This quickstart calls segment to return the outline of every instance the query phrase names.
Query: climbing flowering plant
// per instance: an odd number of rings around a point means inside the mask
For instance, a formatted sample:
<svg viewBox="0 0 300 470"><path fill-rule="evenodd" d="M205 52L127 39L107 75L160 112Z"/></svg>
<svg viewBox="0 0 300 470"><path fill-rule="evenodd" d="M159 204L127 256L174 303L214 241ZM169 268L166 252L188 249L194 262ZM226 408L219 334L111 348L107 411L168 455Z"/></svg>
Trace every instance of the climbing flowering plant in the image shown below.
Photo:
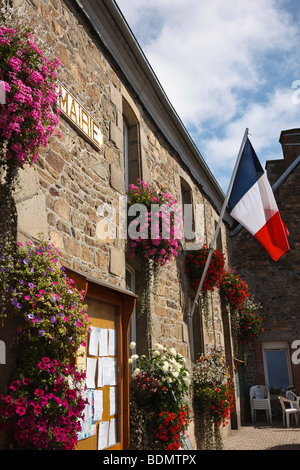
<svg viewBox="0 0 300 470"><path fill-rule="evenodd" d="M194 290L197 290L201 279L210 249L204 244L200 250L190 251L186 251L186 259L185 263L186 267L186 271L189 277L192 286ZM205 277L203 285L203 291L212 291L216 288L220 287L220 282L224 269L225 259L225 255L219 250L213 250L211 259L206 276Z"/></svg>
<svg viewBox="0 0 300 470"><path fill-rule="evenodd" d="M78 440L77 434L81 429L80 419L82 419L86 401L84 397L85 381L85 373L78 371L72 363L61 363L44 356L38 363L34 363L29 367L24 364L24 368L11 383L7 395L0 395L0 429L10 433L13 439L14 445L18 448L49 450L73 450Z"/></svg>
<svg viewBox="0 0 300 470"><path fill-rule="evenodd" d="M158 343L150 350L148 355L139 357L135 353L129 360L136 365L133 369L130 386L131 408L131 436L133 445L138 450L150 448L167 450L178 449L183 446L183 439L189 423L189 409L186 402L190 384L190 375L182 355L173 348L167 349ZM150 435L152 440L149 445Z"/></svg>
<svg viewBox="0 0 300 470"><path fill-rule="evenodd" d="M152 260L155 264L163 266L180 252L181 216L181 212L176 200L172 197L166 189L158 191L148 183L139 179L136 185L130 184L127 194L129 210L128 214L129 224L128 230L130 241L130 253L133 258L139 255L146 259ZM135 216L139 213L138 217Z"/></svg>
<svg viewBox="0 0 300 470"><path fill-rule="evenodd" d="M74 281L68 278L60 265L58 252L54 245L40 240L36 246L29 241L25 249L21 243L12 244L8 252L0 257L0 298L0 313L4 319L9 314L15 314L19 320L18 332L33 343L48 348L55 352L54 358L70 356L74 356L81 345L85 345L90 326L86 307L83 303L83 294L74 285Z"/></svg>

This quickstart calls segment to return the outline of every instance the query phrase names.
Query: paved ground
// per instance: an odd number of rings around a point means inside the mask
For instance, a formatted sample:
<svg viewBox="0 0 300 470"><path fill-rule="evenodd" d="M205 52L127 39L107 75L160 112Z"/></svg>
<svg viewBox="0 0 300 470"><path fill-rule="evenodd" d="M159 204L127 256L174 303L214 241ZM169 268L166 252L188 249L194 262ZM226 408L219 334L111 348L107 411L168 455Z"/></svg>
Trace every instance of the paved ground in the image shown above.
<svg viewBox="0 0 300 470"><path fill-rule="evenodd" d="M224 450L300 450L300 427L296 427L293 425L289 429L283 427L282 422L274 422L271 426L265 422L255 422L257 423L243 426L238 430L231 431L231 436L224 441Z"/></svg>

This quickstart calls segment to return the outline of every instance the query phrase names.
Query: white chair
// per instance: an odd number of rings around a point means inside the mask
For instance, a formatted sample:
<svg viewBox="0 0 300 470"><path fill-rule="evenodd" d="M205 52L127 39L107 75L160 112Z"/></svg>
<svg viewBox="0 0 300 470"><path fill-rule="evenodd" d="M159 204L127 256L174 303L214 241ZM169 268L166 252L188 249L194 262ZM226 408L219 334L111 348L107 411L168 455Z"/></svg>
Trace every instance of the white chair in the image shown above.
<svg viewBox="0 0 300 470"><path fill-rule="evenodd" d="M298 417L299 419L300 411L300 397L295 394L292 390L287 390L285 393L286 398L293 401L297 403L292 403L292 407L295 408L297 408L298 413Z"/></svg>
<svg viewBox="0 0 300 470"><path fill-rule="evenodd" d="M272 423L272 415L270 397L270 393L267 387L261 385L257 385L250 388L250 402L252 421L253 423L256 419L256 410L265 410L266 412L268 422Z"/></svg>
<svg viewBox="0 0 300 470"><path fill-rule="evenodd" d="M280 403L282 408L283 416L283 424L285 427L285 421L288 429L290 426L290 415L294 416L296 421L297 427L298 425L298 409L297 402L295 401L282 396L279 396Z"/></svg>
<svg viewBox="0 0 300 470"><path fill-rule="evenodd" d="M288 389L285 393L286 398L288 398L288 399L296 402L296 404L294 404L294 407L298 407L298 411L300 411L300 397L296 395L293 391L289 390Z"/></svg>

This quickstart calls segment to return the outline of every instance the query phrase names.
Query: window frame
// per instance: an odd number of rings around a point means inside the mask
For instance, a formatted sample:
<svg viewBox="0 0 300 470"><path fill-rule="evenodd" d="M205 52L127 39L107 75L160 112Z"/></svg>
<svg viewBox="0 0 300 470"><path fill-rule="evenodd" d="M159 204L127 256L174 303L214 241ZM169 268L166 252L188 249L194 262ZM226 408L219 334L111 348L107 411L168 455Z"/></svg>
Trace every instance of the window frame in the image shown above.
<svg viewBox="0 0 300 470"><path fill-rule="evenodd" d="M287 369L289 381L290 382L288 386L293 386L293 377L291 365L290 355L289 353L290 351L288 342L268 342L262 344L263 359L264 373L266 386L270 389L270 385L268 373L267 360L267 351L285 351L286 355L286 359Z"/></svg>

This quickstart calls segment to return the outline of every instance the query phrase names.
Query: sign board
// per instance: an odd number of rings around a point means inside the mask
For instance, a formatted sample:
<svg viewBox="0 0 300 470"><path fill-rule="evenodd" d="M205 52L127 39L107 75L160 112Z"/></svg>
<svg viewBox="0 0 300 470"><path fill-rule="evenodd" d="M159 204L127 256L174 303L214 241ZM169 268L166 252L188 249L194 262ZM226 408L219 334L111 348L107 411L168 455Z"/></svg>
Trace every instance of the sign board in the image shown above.
<svg viewBox="0 0 300 470"><path fill-rule="evenodd" d="M93 145L100 149L103 144L103 136L101 132L100 126L91 116L80 104L66 88L58 81L58 107L64 116L75 126L76 130L89 140Z"/></svg>

